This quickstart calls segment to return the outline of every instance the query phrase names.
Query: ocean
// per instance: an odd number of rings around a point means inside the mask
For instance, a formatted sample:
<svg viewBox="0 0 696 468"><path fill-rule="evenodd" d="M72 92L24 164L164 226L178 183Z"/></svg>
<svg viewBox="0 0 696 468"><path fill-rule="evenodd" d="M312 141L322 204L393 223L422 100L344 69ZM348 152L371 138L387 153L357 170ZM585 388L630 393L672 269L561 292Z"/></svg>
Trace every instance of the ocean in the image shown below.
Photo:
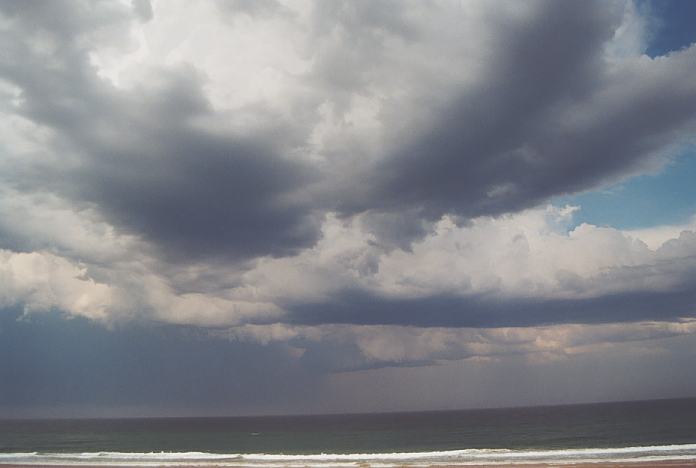
<svg viewBox="0 0 696 468"><path fill-rule="evenodd" d="M696 398L684 399L524 408L344 415L186 418L36 420L0 420L0 464L170 466L183 465L254 466L275 467L298 466L392 466L396 465L564 463L676 460L696 461Z"/></svg>

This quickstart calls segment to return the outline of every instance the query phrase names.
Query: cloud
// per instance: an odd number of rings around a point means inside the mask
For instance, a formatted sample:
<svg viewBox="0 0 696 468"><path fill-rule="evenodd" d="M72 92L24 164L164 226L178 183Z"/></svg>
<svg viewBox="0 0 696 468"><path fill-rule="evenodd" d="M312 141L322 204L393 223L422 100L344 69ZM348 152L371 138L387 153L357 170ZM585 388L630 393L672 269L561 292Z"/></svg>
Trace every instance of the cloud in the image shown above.
<svg viewBox="0 0 696 468"><path fill-rule="evenodd" d="M218 1L217 4L221 11L231 15L243 14L255 18L273 16L277 14L287 14L292 11L276 0L261 0L257 1L247 0L234 0L232 1Z"/></svg>
<svg viewBox="0 0 696 468"><path fill-rule="evenodd" d="M696 232L696 217L692 216L686 223L675 225L669 225L655 226L648 228L627 230L626 233L631 236L637 238L646 243L650 248L654 250L659 248L667 242L680 237L681 233L687 231Z"/></svg>
<svg viewBox="0 0 696 468"><path fill-rule="evenodd" d="M234 266L198 264L189 267L163 262L128 236L119 237L99 223L89 224L83 214L81 224L71 224L77 215L64 209L42 212L30 204L26 224L13 226L18 235L33 238L38 245L51 244L65 255L83 258L88 274L119 292L119 300L103 311L101 316L115 321L134 316L171 323L214 326L273 322L303 324L378 324L459 327L534 326L551 323L600 323L667 319L692 315L695 302L693 282L694 260L694 232L685 231L653 251L641 240L611 228L601 228L585 224L570 228L574 209L549 207L498 218L477 218L467 227L459 227L446 218L408 252L379 244L359 216L348 223L332 216L322 226L322 240L313 248L293 257L265 259L239 273ZM41 229L53 221L57 234Z"/></svg>
<svg viewBox="0 0 696 468"><path fill-rule="evenodd" d="M134 10L137 16L139 16L141 20L145 22L153 19L153 11L152 6L150 0L132 0L131 2Z"/></svg>
<svg viewBox="0 0 696 468"><path fill-rule="evenodd" d="M460 328L414 327L374 325L370 326L336 325L305 326L273 325L246 325L229 329L215 335L225 336L235 341L269 344L274 343L287 343L303 350L302 359L314 366L319 365L333 372L352 371L383 367L429 365L450 361L467 360L506 359L521 355L531 362L562 360L578 355L605 352L608 348L627 347L640 347L643 342L693 335L696 331L696 322L692 318L672 321L635 322L630 324L560 325L533 327ZM660 352L659 346L652 351Z"/></svg>
<svg viewBox="0 0 696 468"><path fill-rule="evenodd" d="M623 41L625 28L636 29L637 12L621 3L576 3L563 8L549 2L531 2L501 12L494 4L473 2L465 8L445 2L426 8L416 3L400 4L361 2L293 6L298 14L275 19L274 30L264 23L220 23L210 5L199 5L193 12L235 44L256 37L277 46L284 54L250 55L234 70L224 65L227 47L188 31L178 46L155 40L160 36L182 33L166 23L133 21L133 10L112 5L67 3L6 5L5 43L12 44L0 71L18 92L12 112L51 134L44 150L53 156L14 159L10 177L26 191L50 191L77 204L94 206L115 227L141 237L173 257L194 261L221 256L233 260L292 255L318 242L321 215L333 210L344 216L368 212L377 220L373 231L401 248L426 234L429 224L447 215L463 219L530 208L555 195L580 191L635 173L689 134L696 111L696 91L680 78L691 73L692 48L653 60L637 54L606 52L612 41ZM394 238L394 226L410 225ZM176 12L162 5L163 17ZM259 75L257 85L247 77ZM57 14L74 9L76 14Z"/></svg>
<svg viewBox="0 0 696 468"><path fill-rule="evenodd" d="M62 258L46 253L15 253L0 249L0 307L5 308L21 304L26 314L49 311L53 309L58 309L75 316L83 316L95 320L102 320L106 318L113 301L113 291L108 285L96 282L87 276L83 266L73 264Z"/></svg>
<svg viewBox="0 0 696 468"><path fill-rule="evenodd" d="M51 193L28 193L11 190L1 190L0 195L0 238L4 248L17 252L26 252L47 251L65 257L88 263L114 266L118 263L127 261L136 252L142 252L145 247L137 238L119 232L92 208L86 207L77 207Z"/></svg>
<svg viewBox="0 0 696 468"><path fill-rule="evenodd" d="M656 164L675 143L689 139L695 124L696 94L693 86L681 79L693 65L694 47L652 60L644 55L614 55L606 51L626 19L616 4L600 3L561 5L540 2L524 4L539 8L501 28L493 43L485 49L489 55L482 64L475 63L476 76L464 82L443 101L431 100L421 114L437 109L426 126L420 120L409 125L410 111L393 116L406 128L399 141L362 172L358 170L359 190L346 189L339 204L345 212L418 210L423 218L435 221L448 214L468 219L483 215L496 215L535 206L552 196L583 191L622 178ZM469 56L459 59L467 65Z"/></svg>
<svg viewBox="0 0 696 468"><path fill-rule="evenodd" d="M692 225L633 232L572 222L573 207L545 206L552 196L586 191L660 167L692 136L696 123L696 87L683 77L694 75L694 46L652 59L646 55L649 22L631 2L528 2L503 5L495 2L253 2L178 4L174 2L60 2L0 2L0 39L6 46L0 61L0 243L3 274L9 278L0 296L4 304L25 306L28 311L56 308L110 324L130 320L216 328L239 327L234 336L266 343L298 340L307 350L302 358L329 369L495 355L459 344L486 330L517 327L545 337L542 326L598 326L609 323L676 322L694 315L696 239ZM340 347L317 345L335 336ZM338 332L354 326L363 332ZM402 339L414 345L399 349Z"/></svg>
<svg viewBox="0 0 696 468"><path fill-rule="evenodd" d="M231 134L223 135L195 124L196 119L216 118L202 92L199 74L189 67L159 69L132 92L121 91L99 78L82 43L89 35L72 26L52 23L53 4L28 10L14 9L9 16L9 31L4 32L7 43L12 45L0 70L20 90L14 112L55 134L50 144L70 157L36 158L16 162L8 178L8 185L22 184L22 190L48 191L87 207L95 206L116 227L140 236L171 256L248 258L259 254L286 255L315 242L317 233L312 207L293 198L293 193L313 179L313 169L278 154L274 145L265 144L268 135L244 136ZM97 5L85 8L93 16L109 15ZM20 40L19 30L36 31ZM94 28L100 27L90 17L84 22ZM45 40L46 46L38 47L39 41Z"/></svg>
<svg viewBox="0 0 696 468"><path fill-rule="evenodd" d="M279 304L288 312L284 320L293 323L405 324L423 326L479 327L537 325L551 323L588 323L655 319L693 315L695 301L692 277L694 269L694 233L688 230L653 251L639 239L615 229L582 224L572 228L573 207L549 207L506 216L476 218L467 226L459 227L448 218L437 223L432 232L405 251L380 244L360 216L348 222L335 217L324 223L322 239L315 247L295 257L263 260L243 274L238 291Z"/></svg>

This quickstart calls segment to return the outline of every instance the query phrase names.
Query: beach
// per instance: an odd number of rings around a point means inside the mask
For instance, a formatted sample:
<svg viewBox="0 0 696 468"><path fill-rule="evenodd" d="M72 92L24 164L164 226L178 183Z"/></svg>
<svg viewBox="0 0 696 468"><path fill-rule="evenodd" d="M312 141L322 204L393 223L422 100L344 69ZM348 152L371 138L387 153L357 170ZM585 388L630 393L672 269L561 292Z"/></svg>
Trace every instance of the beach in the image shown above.
<svg viewBox="0 0 696 468"><path fill-rule="evenodd" d="M469 464L427 465L416 464L394 465L379 464L380 468L388 466L397 468L404 467L445 468L489 468L493 466L499 466L509 468L517 467L530 468L550 468L560 466L564 468L679 468L696 468L696 459L688 461L683 460L673 461L668 460L664 461L608 462L586 463L554 463L524 464L506 463L473 465ZM17 464L0 464L0 468L45 468L49 466L53 468L94 468L142 468L143 465L43 465ZM246 465L242 464L236 465L177 465L176 468L244 468L253 467L259 465ZM373 465L359 463L340 466L352 466L364 468ZM303 467L312 465L290 465L294 467ZM150 466L172 466L170 465L146 465Z"/></svg>

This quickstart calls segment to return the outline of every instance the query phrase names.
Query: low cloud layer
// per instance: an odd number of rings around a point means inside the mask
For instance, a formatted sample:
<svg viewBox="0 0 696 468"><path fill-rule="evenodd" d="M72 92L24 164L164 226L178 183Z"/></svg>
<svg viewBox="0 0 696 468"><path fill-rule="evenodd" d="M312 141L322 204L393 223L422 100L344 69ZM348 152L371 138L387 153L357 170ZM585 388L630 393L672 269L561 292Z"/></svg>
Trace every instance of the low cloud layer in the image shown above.
<svg viewBox="0 0 696 468"><path fill-rule="evenodd" d="M578 207L550 205L553 197L595 190L640 174L656 173L692 144L696 123L696 84L685 78L696 74L696 46L688 45L658 57L646 56L655 23L647 6L625 1L597 2L370 2L90 2L0 2L0 173L0 307L23 310L24 318L47 314L86 318L112 328L134 323L198 327L217 338L271 347L323 372L516 356L566 356L590 348L692 335L696 301L696 223L631 230L573 222Z"/></svg>

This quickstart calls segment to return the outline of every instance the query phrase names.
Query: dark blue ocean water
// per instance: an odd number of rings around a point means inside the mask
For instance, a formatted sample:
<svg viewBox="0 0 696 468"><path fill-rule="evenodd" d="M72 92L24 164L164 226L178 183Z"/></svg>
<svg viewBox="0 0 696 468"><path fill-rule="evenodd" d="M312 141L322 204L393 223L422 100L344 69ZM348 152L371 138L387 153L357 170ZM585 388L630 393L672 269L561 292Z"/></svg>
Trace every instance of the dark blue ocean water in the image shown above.
<svg viewBox="0 0 696 468"><path fill-rule="evenodd" d="M148 464L204 462L239 464L240 459L255 464L308 460L321 464L329 459L318 454L337 454L332 461L398 461L402 463L417 460L429 462L493 462L522 460L651 459L696 459L696 399L686 399L526 408L376 414L265 417L59 420L0 420L0 463L85 463ZM239 454L258 454L244 458Z"/></svg>

